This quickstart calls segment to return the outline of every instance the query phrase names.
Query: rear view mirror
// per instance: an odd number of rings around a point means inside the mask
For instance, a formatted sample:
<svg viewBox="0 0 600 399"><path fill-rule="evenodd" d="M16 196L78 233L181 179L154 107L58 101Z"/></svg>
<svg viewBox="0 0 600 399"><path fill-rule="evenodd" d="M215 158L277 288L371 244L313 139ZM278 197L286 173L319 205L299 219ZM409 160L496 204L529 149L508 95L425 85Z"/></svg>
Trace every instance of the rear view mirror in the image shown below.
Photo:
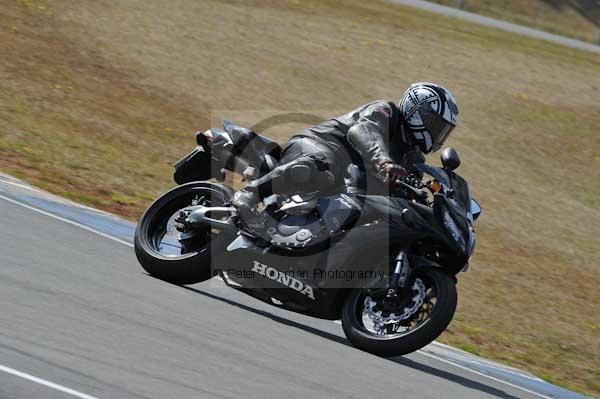
<svg viewBox="0 0 600 399"><path fill-rule="evenodd" d="M471 202L470 209L471 207L470 212L473 218L473 220L477 220L477 219L480 215L482 210L481 209L479 203L475 200L472 199Z"/></svg>
<svg viewBox="0 0 600 399"><path fill-rule="evenodd" d="M441 161L444 168L451 171L457 169L460 164L460 159L458 154L456 150L451 147L448 147L442 151L441 156Z"/></svg>

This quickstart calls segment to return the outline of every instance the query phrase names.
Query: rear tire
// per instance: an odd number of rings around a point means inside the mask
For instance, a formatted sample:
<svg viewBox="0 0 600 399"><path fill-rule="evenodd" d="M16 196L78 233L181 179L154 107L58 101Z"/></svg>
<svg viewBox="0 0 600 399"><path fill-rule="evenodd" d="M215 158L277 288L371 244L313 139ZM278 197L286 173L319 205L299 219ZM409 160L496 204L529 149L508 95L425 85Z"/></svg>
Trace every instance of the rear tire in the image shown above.
<svg viewBox="0 0 600 399"><path fill-rule="evenodd" d="M344 304L342 311L342 325L346 336L353 346L370 353L385 357L401 356L418 350L435 340L449 325L455 312L457 304L457 293L454 279L443 271L435 269L425 269L418 277L428 281L436 287L437 301L427 320L413 330L402 334L378 335L367 330L357 315L357 309L362 306L361 300L364 301L364 290L356 290L349 295Z"/></svg>
<svg viewBox="0 0 600 399"><path fill-rule="evenodd" d="M190 205L191 199L200 196L209 198L211 206L221 206L229 201L233 191L225 186L219 184L203 182L192 182L174 188L161 196L148 208L141 218L136 228L134 243L136 256L142 267L152 276L174 284L183 285L193 284L207 280L212 277L211 259L211 248L220 248L227 238L224 233L216 235L212 231L207 232L200 246L192 251L176 256L166 256L157 249L156 239L157 229L164 228L167 219L177 210Z"/></svg>

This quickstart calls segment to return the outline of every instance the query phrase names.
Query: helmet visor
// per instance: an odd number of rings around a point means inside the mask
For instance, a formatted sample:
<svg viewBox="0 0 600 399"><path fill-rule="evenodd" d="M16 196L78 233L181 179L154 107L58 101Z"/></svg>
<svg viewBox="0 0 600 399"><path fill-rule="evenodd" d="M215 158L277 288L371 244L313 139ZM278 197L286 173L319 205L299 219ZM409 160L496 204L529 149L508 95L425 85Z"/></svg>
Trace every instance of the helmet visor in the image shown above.
<svg viewBox="0 0 600 399"><path fill-rule="evenodd" d="M456 126L450 122L446 121L442 116L434 112L423 112L421 115L424 126L431 136L432 143L432 147L433 151L439 150L451 133Z"/></svg>

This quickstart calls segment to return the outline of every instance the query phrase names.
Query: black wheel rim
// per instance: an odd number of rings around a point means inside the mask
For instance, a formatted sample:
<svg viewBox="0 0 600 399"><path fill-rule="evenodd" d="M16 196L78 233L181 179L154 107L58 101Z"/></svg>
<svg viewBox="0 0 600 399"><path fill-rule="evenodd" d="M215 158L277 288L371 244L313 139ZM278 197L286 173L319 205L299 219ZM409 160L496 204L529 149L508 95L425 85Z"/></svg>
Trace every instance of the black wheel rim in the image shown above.
<svg viewBox="0 0 600 399"><path fill-rule="evenodd" d="M182 210L193 205L213 206L220 206L225 202L214 192L205 188L196 188L181 193L155 209L150 215L144 233L144 238L148 248L156 257L174 260L189 258L209 249L211 241L221 233L217 228L203 231L199 230L180 232L175 227L175 219Z"/></svg>

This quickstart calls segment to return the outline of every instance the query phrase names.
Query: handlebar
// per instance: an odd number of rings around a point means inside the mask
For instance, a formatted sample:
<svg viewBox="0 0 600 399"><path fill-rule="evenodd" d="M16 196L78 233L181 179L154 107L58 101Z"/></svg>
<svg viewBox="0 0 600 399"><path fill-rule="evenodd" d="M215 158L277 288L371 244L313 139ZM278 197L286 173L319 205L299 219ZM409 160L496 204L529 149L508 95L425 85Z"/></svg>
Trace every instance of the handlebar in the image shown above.
<svg viewBox="0 0 600 399"><path fill-rule="evenodd" d="M403 191L410 197L411 195L422 201L426 200L428 194L422 189L424 186L420 178L414 175L409 175L401 179L397 179L394 186L398 189Z"/></svg>

